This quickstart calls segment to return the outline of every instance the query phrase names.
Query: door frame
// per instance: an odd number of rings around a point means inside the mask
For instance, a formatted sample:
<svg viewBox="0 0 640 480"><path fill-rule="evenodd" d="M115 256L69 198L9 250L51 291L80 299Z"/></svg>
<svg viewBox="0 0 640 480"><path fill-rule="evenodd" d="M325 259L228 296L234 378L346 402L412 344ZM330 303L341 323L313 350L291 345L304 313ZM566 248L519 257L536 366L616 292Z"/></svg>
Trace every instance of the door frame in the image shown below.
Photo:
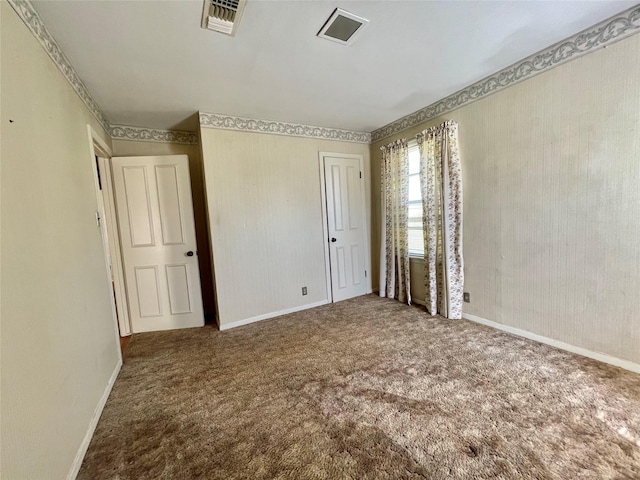
<svg viewBox="0 0 640 480"><path fill-rule="evenodd" d="M122 259L119 241L119 234L116 221L114 199L110 167L110 160L113 155L111 148L89 124L87 126L90 148L90 156L100 217L106 233L103 237L104 252L109 284L113 283L114 291L110 293L115 326L118 339L132 334L129 317L128 304L124 280ZM100 192L98 173L99 164L95 157L101 157L106 159L104 171L100 171L102 186L102 191Z"/></svg>
<svg viewBox="0 0 640 480"><path fill-rule="evenodd" d="M322 217L326 285L327 298L328 302L333 303L333 296L331 276L328 224L327 201L325 171L325 157L331 157L350 158L359 160L360 170L363 174L364 183L361 189L362 219L363 230L365 233L364 245L365 255L365 268L368 273L367 275L366 294L372 293L371 282L370 233L368 228L367 215L366 190L366 183L367 177L364 167L364 156L361 154L353 154L333 152L324 152L320 151L318 158L320 181Z"/></svg>

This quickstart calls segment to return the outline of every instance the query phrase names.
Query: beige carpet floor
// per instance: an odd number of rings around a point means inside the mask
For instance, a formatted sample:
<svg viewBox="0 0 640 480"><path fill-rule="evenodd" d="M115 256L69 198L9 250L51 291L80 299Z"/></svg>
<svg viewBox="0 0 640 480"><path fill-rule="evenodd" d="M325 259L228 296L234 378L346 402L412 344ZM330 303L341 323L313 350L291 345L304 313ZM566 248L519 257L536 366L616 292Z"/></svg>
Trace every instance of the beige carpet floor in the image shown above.
<svg viewBox="0 0 640 480"><path fill-rule="evenodd" d="M212 327L136 335L129 346L125 362L104 411L79 474L80 479L456 479L640 479L640 375L469 322L429 317L423 310L371 295L220 332Z"/></svg>

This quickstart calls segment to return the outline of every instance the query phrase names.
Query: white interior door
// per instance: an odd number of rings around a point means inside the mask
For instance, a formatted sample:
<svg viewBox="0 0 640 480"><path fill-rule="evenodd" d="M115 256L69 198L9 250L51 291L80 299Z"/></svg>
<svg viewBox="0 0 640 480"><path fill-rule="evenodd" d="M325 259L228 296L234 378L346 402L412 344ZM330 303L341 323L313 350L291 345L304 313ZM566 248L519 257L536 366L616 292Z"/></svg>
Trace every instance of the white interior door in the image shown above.
<svg viewBox="0 0 640 480"><path fill-rule="evenodd" d="M361 158L323 153L326 199L331 285L333 301L338 301L365 294L367 289L366 255L367 257L364 200L364 185L362 177Z"/></svg>
<svg viewBox="0 0 640 480"><path fill-rule="evenodd" d="M131 325L134 333L150 331L202 326L204 322L192 200L188 162L187 155L112 158L113 179Z"/></svg>

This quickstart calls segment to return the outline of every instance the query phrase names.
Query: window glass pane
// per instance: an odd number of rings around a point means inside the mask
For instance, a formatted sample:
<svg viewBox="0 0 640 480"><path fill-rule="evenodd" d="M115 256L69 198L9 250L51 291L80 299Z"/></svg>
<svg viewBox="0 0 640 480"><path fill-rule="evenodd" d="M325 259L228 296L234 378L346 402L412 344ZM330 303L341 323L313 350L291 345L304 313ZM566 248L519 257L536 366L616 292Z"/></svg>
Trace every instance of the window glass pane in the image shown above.
<svg viewBox="0 0 640 480"><path fill-rule="evenodd" d="M409 147L409 174L415 174L419 173L420 159L419 149L416 145L415 147Z"/></svg>
<svg viewBox="0 0 640 480"><path fill-rule="evenodd" d="M410 219L408 222L408 227L409 229L418 230L422 231L422 224L421 220L416 220Z"/></svg>
<svg viewBox="0 0 640 480"><path fill-rule="evenodd" d="M409 175L409 201L421 200L420 180L418 175Z"/></svg>
<svg viewBox="0 0 640 480"><path fill-rule="evenodd" d="M408 229L408 243L409 253L414 255L418 255L422 256L424 253L424 234L422 228L417 229Z"/></svg>
<svg viewBox="0 0 640 480"><path fill-rule="evenodd" d="M410 204L409 206L408 213L408 217L410 220L414 220L418 222L420 222L419 223L421 228L422 216L423 214L421 202L417 204Z"/></svg>
<svg viewBox="0 0 640 480"><path fill-rule="evenodd" d="M414 203L409 205L408 218L408 233L409 251L410 255L418 256L422 257L424 253L424 238L422 218L422 209L420 183L419 175L420 167L420 157L418 145L411 145L409 149L409 201Z"/></svg>

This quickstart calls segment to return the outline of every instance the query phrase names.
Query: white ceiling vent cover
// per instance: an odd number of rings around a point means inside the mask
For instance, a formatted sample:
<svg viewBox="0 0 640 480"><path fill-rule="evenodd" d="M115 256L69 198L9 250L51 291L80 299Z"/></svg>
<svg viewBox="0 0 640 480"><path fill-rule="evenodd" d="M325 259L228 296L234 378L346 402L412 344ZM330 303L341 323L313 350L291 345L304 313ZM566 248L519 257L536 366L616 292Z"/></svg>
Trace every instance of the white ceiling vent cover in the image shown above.
<svg viewBox="0 0 640 480"><path fill-rule="evenodd" d="M202 28L208 29L229 35L234 35L237 29L238 24L245 6L246 0L205 0L202 21Z"/></svg>
<svg viewBox="0 0 640 480"><path fill-rule="evenodd" d="M368 23L368 20L348 12L337 7L320 30L316 36L346 45L350 45Z"/></svg>

